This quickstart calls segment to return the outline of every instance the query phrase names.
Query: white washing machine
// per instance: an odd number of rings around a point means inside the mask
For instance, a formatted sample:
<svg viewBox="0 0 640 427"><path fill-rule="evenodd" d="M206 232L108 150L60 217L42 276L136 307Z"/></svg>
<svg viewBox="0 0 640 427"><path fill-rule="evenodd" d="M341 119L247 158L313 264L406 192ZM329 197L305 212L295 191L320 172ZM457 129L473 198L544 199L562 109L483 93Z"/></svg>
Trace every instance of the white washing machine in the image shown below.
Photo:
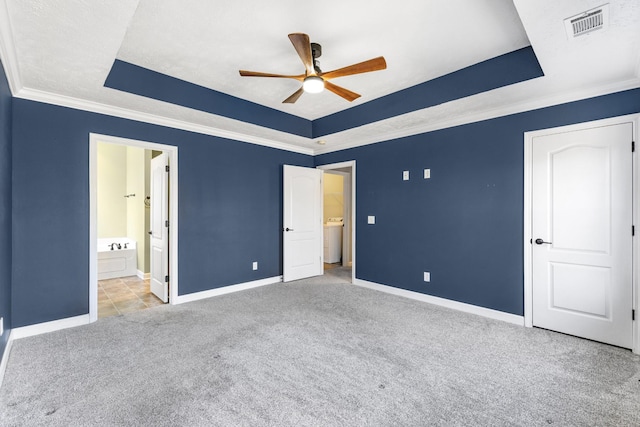
<svg viewBox="0 0 640 427"><path fill-rule="evenodd" d="M340 262L342 254L342 244L343 222L343 218L341 217L328 218L328 220L324 226L324 262L332 264Z"/></svg>

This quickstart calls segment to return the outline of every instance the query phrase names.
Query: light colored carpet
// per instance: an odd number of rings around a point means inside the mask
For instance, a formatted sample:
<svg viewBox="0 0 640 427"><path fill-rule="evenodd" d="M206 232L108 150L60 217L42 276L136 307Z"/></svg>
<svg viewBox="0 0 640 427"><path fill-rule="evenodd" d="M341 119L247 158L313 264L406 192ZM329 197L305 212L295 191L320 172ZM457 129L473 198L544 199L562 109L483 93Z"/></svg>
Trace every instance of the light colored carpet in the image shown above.
<svg viewBox="0 0 640 427"><path fill-rule="evenodd" d="M15 341L0 396L0 424L4 426L435 426L640 426L640 358L626 350L537 329L524 328L361 288L345 282L335 275L273 285L178 306L164 306L101 320L94 324Z"/></svg>

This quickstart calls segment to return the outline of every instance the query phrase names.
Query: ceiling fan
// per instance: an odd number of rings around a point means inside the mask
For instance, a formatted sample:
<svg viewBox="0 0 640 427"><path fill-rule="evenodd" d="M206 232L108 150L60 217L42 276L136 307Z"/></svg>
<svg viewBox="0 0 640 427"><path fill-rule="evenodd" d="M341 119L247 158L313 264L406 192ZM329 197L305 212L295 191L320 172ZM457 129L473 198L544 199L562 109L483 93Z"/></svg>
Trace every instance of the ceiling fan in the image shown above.
<svg viewBox="0 0 640 427"><path fill-rule="evenodd" d="M321 54L322 50L320 45L316 43L311 43L308 35L303 33L293 33L288 36L306 69L304 74L296 75L286 75L240 70L240 76L257 77L269 77L294 79L302 82L303 86L286 99L282 103L295 103L304 92L319 93L325 88L350 102L356 99L361 95L332 83L328 80L340 77L386 69L386 62L383 56L327 72L322 72L317 61Z"/></svg>

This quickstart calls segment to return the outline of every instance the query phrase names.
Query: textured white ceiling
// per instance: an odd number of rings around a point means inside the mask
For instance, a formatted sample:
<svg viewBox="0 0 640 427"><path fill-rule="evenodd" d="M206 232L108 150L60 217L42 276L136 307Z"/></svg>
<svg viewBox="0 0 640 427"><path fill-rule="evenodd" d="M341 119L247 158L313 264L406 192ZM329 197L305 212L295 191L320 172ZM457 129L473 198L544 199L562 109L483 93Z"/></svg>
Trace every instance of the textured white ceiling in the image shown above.
<svg viewBox="0 0 640 427"><path fill-rule="evenodd" d="M309 119L315 119L423 82L473 64L530 45L511 1L482 0L410 1L369 0L364 1L324 0L319 8L298 0L213 2L206 0L188 2L188 6L174 0L141 0L130 24L118 55L119 59L213 89ZM304 74L304 67L286 35L293 32L308 33L312 41L322 44L323 50L320 62L324 72L380 56L386 56L388 70L337 79L332 82L364 95L351 104L328 91L315 96L305 94L296 104L282 104L283 100L300 87L300 82L287 79L248 78L239 76L238 69L288 74Z"/></svg>
<svg viewBox="0 0 640 427"><path fill-rule="evenodd" d="M640 2L636 0L610 0L610 28L568 41L562 19L601 5L603 0L411 0L327 1L316 3L295 1L129 0L99 2L92 0L7 0L0 8L0 37L2 60L19 96L62 104L83 105L93 110L113 109L116 113L164 122L260 143L318 152L378 141L396 135L402 135L640 86ZM321 117L528 45L532 45L546 76L324 137L327 144L321 147L308 139L106 88L104 82L116 58L308 119ZM301 73L304 69L286 35L292 32L305 32L324 47L320 63L325 72L384 54L388 64L388 70L337 79L333 82L364 95L352 104L327 91L317 95L306 94L294 105L284 105L280 102L298 88L297 81L239 77L238 69L284 73Z"/></svg>

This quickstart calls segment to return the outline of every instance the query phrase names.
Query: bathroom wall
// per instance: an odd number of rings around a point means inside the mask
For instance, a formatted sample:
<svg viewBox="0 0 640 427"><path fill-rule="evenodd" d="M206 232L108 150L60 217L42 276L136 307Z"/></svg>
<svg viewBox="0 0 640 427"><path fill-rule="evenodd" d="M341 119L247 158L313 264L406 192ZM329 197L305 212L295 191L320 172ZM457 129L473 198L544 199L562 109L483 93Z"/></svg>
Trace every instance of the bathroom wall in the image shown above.
<svg viewBox="0 0 640 427"><path fill-rule="evenodd" d="M124 196L127 192L127 147L114 144L99 143L97 153L97 169L98 173L97 188L97 212L98 238L126 237L127 233L127 200Z"/></svg>
<svg viewBox="0 0 640 427"><path fill-rule="evenodd" d="M99 142L97 152L98 180L97 184L98 192L97 198L98 202L97 210L98 220L98 238L104 238L127 237L137 242L137 269L145 273L149 272L147 255L149 246L147 237L149 209L144 206L145 195L149 194L148 188L149 184L150 152L140 148ZM132 194L136 196L124 197Z"/></svg>
<svg viewBox="0 0 640 427"><path fill-rule="evenodd" d="M329 217L343 217L344 211L344 199L343 176L325 172L323 181L324 183L323 191L324 197L324 222L326 223Z"/></svg>
<svg viewBox="0 0 640 427"><path fill-rule="evenodd" d="M147 253L145 246L145 236L148 230L145 226L145 219L149 214L149 210L145 207L144 202L145 196L150 193L145 192L145 184L149 179L149 171L145 162L145 149L134 147L126 147L126 194L136 194L126 199L126 236L131 239L137 241L137 269L145 273L150 271L144 267L146 263Z"/></svg>

